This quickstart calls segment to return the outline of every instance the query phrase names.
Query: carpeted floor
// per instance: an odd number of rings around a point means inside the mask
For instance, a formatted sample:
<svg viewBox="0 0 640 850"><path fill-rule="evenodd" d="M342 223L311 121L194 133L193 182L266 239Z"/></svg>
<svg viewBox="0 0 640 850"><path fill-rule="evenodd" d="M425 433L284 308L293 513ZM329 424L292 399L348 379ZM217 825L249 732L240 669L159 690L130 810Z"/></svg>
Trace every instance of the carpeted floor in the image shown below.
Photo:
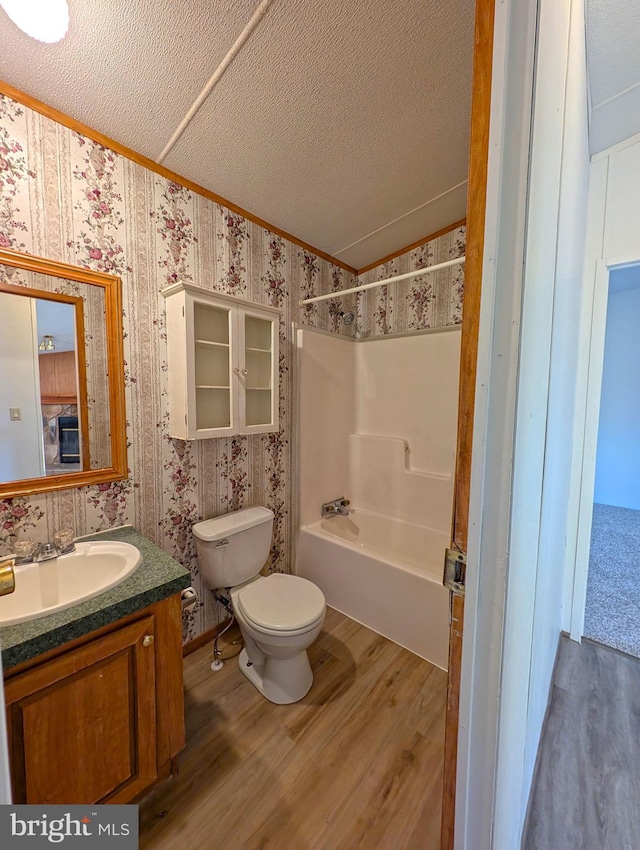
<svg viewBox="0 0 640 850"><path fill-rule="evenodd" d="M593 518L584 633L586 637L640 658L640 511L595 503Z"/></svg>

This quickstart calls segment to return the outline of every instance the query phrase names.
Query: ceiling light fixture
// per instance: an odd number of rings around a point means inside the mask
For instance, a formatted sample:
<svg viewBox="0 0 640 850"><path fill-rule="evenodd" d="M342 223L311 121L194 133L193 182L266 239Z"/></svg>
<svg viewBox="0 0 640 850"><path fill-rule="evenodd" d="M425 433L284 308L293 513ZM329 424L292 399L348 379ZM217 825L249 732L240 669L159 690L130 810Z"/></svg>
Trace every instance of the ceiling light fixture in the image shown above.
<svg viewBox="0 0 640 850"><path fill-rule="evenodd" d="M29 36L44 43L54 43L63 39L67 32L69 23L69 12L67 0L0 0L0 4L12 21Z"/></svg>
<svg viewBox="0 0 640 850"><path fill-rule="evenodd" d="M52 335L44 334L39 345L39 351L51 351L56 349L54 344Z"/></svg>

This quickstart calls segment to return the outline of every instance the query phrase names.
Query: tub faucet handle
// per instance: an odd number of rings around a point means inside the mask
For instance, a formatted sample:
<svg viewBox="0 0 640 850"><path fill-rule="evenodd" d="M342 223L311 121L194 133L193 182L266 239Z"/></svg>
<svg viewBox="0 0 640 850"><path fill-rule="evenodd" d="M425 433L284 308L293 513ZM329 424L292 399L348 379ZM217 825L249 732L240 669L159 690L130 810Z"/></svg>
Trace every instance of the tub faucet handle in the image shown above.
<svg viewBox="0 0 640 850"><path fill-rule="evenodd" d="M336 515L347 516L349 515L348 505L350 505L350 501L344 497L340 497L329 502L323 504L321 514L323 518Z"/></svg>

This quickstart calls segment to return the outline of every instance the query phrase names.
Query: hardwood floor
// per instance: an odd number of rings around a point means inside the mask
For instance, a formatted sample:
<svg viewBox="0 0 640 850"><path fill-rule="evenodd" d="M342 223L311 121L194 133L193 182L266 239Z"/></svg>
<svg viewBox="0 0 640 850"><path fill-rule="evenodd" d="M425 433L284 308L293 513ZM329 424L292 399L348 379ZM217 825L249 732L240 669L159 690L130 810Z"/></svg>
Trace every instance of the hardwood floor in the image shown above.
<svg viewBox="0 0 640 850"><path fill-rule="evenodd" d="M640 688L640 661L591 642L579 644L562 637L548 714L545 722L531 795L523 848L527 850L636 850L640 847Z"/></svg>
<svg viewBox="0 0 640 850"><path fill-rule="evenodd" d="M228 848L247 850L439 850L446 687L446 673L335 611L329 610L323 631L310 651L315 683L305 699L291 706L275 706L263 698L239 671L235 657L219 673L210 672L211 648L206 646L185 658L185 683L187 747L180 757L180 775L157 789L140 804L140 848L151 850L220 850Z"/></svg>

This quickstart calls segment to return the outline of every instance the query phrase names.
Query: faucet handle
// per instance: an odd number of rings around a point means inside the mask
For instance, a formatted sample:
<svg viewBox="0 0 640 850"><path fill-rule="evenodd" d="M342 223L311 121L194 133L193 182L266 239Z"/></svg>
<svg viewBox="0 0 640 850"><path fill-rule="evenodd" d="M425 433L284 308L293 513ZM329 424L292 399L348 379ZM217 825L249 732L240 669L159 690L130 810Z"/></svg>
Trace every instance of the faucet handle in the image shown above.
<svg viewBox="0 0 640 850"><path fill-rule="evenodd" d="M61 554L66 554L71 552L75 549L74 540L74 533L72 529L62 529L55 532L54 537L54 542L55 546Z"/></svg>
<svg viewBox="0 0 640 850"><path fill-rule="evenodd" d="M16 541L14 548L15 548L16 565L31 563L35 554L39 548L39 544L29 538Z"/></svg>

